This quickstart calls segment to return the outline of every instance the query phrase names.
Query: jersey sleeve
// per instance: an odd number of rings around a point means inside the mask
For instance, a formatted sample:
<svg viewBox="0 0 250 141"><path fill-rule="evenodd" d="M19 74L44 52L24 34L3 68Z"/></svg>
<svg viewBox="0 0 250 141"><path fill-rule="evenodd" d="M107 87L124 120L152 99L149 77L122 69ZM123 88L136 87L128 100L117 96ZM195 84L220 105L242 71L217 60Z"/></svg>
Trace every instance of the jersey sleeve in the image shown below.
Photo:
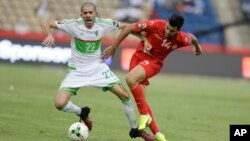
<svg viewBox="0 0 250 141"><path fill-rule="evenodd" d="M56 21L55 22L56 26L57 24L58 29L62 31L67 33L68 34L72 35L73 33L70 27L70 23L71 23L75 20L73 19L62 19L64 20Z"/></svg>
<svg viewBox="0 0 250 141"><path fill-rule="evenodd" d="M187 46L188 46L192 45L191 40L192 42L192 39L189 33L187 33L181 32L180 36L181 36L180 40L181 38L180 42L181 46L184 46L182 47Z"/></svg>
<svg viewBox="0 0 250 141"><path fill-rule="evenodd" d="M135 28L137 33L140 33L144 31L147 32L153 29L156 24L153 20L148 20L146 21L142 21L135 23Z"/></svg>
<svg viewBox="0 0 250 141"><path fill-rule="evenodd" d="M111 20L113 19L101 18L97 18L96 21L97 23L103 27L104 27L105 31L107 31L115 29L119 29L119 22L117 21Z"/></svg>

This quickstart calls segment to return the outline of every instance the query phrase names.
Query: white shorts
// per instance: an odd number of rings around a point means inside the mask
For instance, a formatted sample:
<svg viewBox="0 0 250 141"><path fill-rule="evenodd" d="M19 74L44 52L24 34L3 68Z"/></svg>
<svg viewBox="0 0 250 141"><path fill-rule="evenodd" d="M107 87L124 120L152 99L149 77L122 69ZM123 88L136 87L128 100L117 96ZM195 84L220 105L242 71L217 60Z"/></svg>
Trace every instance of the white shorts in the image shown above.
<svg viewBox="0 0 250 141"><path fill-rule="evenodd" d="M72 92L76 93L77 90L81 87L94 87L103 88L104 92L105 91L111 88L112 88L113 84L120 83L120 79L115 75L105 63L101 63L101 64L96 65L88 67L88 68L81 69L72 67L68 67L70 68L66 76L62 82L60 88L60 89L72 91Z"/></svg>

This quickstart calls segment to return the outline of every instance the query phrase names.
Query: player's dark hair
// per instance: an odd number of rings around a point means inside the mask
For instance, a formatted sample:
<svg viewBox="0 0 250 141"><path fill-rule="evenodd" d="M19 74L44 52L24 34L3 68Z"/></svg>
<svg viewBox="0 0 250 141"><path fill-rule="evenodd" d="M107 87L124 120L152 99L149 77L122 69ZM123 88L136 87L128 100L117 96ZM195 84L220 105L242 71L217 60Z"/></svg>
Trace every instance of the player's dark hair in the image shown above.
<svg viewBox="0 0 250 141"><path fill-rule="evenodd" d="M168 19L170 25L174 27L177 27L177 29L180 29L182 26L184 22L184 20L183 16L179 15L175 13L171 15Z"/></svg>
<svg viewBox="0 0 250 141"><path fill-rule="evenodd" d="M93 3L89 2L85 2L81 4L81 12L82 12L84 7L89 6L93 7L94 11L97 11L96 5Z"/></svg>

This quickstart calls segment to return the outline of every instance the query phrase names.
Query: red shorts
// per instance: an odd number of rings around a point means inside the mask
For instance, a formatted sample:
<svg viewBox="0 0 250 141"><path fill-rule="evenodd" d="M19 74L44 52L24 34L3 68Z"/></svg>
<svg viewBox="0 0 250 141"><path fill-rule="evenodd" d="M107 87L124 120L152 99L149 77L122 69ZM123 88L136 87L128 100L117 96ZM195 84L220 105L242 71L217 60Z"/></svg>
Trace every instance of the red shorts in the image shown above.
<svg viewBox="0 0 250 141"><path fill-rule="evenodd" d="M146 77L142 82L141 80L140 84L149 85L149 83L148 79L154 76L159 73L162 67L162 63L159 63L161 62L155 59L151 56L140 51L136 51L133 55L131 59L130 64L129 71L130 71L135 67L138 65L141 65L144 69L146 73Z"/></svg>

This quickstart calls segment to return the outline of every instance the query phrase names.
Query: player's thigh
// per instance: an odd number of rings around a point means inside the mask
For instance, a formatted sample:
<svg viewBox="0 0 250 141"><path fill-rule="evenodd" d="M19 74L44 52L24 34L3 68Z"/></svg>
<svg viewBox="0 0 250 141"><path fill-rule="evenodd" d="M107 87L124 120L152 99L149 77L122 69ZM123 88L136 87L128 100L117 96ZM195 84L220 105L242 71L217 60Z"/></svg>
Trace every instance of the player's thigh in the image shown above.
<svg viewBox="0 0 250 141"><path fill-rule="evenodd" d="M146 74L145 69L140 65L138 65L132 69L126 76L126 80L129 81L141 82L142 81L146 78Z"/></svg>
<svg viewBox="0 0 250 141"><path fill-rule="evenodd" d="M121 100L129 98L129 94L125 88L124 88L122 84L114 84L112 88L110 90L111 92L117 96L119 97L117 98L123 99Z"/></svg>

